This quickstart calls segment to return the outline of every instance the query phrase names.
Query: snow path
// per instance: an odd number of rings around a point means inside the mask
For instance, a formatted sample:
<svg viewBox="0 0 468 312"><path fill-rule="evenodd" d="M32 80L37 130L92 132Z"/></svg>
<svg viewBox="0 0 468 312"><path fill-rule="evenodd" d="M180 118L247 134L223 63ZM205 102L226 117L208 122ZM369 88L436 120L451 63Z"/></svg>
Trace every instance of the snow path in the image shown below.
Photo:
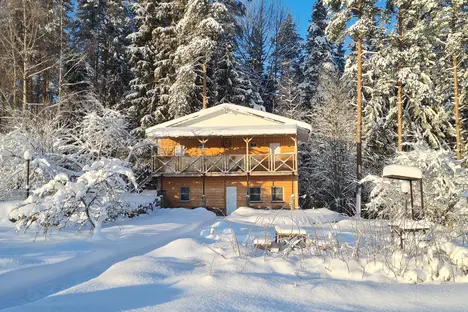
<svg viewBox="0 0 468 312"><path fill-rule="evenodd" d="M130 221L133 223L121 227L116 225L103 229L102 234L107 238L102 241L93 241L79 237L72 241L57 242L51 241L44 241L32 242L31 234L25 234L21 237L13 237L12 233L13 229L0 227L0 310L38 300L60 291L85 282L99 275L114 264L137 255L143 254L160 247L176 239L189 236L205 225L213 222L216 218L214 214L202 209L191 210L175 209L158 211L153 216L146 216Z"/></svg>

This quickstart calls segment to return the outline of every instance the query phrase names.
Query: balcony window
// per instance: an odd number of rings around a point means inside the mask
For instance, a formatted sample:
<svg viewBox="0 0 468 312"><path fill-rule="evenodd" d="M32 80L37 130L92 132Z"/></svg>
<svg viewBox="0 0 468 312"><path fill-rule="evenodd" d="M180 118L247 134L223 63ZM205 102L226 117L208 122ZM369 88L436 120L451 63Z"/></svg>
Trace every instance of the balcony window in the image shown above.
<svg viewBox="0 0 468 312"><path fill-rule="evenodd" d="M180 188L180 202L189 202L190 198L190 187L184 186Z"/></svg>
<svg viewBox="0 0 468 312"><path fill-rule="evenodd" d="M249 189L249 201L254 203L257 202L257 203L261 202L261 188L259 187L252 187L250 188Z"/></svg>
<svg viewBox="0 0 468 312"><path fill-rule="evenodd" d="M183 145L176 145L174 148L175 157L176 156L184 156L185 150L185 146Z"/></svg>
<svg viewBox="0 0 468 312"><path fill-rule="evenodd" d="M272 201L275 202L284 202L284 189L283 187L279 187L273 186L272 189Z"/></svg>
<svg viewBox="0 0 468 312"><path fill-rule="evenodd" d="M257 146L257 142L250 142L249 145L250 148L256 148Z"/></svg>

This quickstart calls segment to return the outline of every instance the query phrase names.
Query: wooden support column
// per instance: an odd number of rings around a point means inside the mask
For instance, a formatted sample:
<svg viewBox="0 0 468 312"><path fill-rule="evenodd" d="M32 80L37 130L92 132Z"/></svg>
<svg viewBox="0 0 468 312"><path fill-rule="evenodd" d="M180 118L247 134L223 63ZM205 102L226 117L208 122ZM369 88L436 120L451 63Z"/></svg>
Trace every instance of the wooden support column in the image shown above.
<svg viewBox="0 0 468 312"><path fill-rule="evenodd" d="M246 205L248 208L250 203L249 198L249 186L250 172L250 168L249 149L249 144L253 138L243 138L244 141L246 145L246 150L245 169L247 178L246 183L246 191L247 189L246 196Z"/></svg>
<svg viewBox="0 0 468 312"><path fill-rule="evenodd" d="M295 153L294 158L294 165L293 167L296 174L297 174L298 168L298 145L297 138L295 137L291 137L294 143L294 149Z"/></svg>
<svg viewBox="0 0 468 312"><path fill-rule="evenodd" d="M198 139L198 140L202 145L202 159L201 163L202 179L202 207L206 207L206 175L205 156L205 143L209 142L208 141L208 139Z"/></svg>

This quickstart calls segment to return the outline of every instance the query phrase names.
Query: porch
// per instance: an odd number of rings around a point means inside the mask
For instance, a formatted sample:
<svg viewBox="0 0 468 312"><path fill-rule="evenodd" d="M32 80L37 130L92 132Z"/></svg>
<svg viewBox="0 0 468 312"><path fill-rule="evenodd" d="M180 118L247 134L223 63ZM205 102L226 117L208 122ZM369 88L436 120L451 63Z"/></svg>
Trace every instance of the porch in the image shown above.
<svg viewBox="0 0 468 312"><path fill-rule="evenodd" d="M235 154L208 156L204 155L198 156L166 156L156 155L152 157L152 169L154 175L218 175L273 174L278 175L285 174L289 175L293 174L297 174L297 159L295 153L282 153L280 154Z"/></svg>

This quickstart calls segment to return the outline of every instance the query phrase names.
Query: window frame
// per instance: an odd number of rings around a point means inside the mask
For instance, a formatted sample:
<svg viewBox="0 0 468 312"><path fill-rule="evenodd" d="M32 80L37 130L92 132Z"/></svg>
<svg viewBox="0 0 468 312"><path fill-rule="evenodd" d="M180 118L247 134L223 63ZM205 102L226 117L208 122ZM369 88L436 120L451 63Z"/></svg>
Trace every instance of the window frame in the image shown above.
<svg viewBox="0 0 468 312"><path fill-rule="evenodd" d="M190 202L190 186L181 186L179 190L179 202L185 203ZM185 199L187 200L182 199L182 194L187 195L188 195L188 199ZM182 191L183 188L187 188L188 190L188 192L184 193Z"/></svg>
<svg viewBox="0 0 468 312"><path fill-rule="evenodd" d="M262 188L258 186L252 186L254 187L249 187L249 202L252 203L262 203ZM252 200L251 195L252 197L252 193L251 190L253 189L259 189L259 199L258 201L254 200ZM257 195L256 193L255 195Z"/></svg>
<svg viewBox="0 0 468 312"><path fill-rule="evenodd" d="M271 198L272 202L279 203L284 203L284 186L272 186L271 189ZM282 197L281 200L275 200L274 198L274 194L273 189L276 188L283 190L281 192Z"/></svg>

